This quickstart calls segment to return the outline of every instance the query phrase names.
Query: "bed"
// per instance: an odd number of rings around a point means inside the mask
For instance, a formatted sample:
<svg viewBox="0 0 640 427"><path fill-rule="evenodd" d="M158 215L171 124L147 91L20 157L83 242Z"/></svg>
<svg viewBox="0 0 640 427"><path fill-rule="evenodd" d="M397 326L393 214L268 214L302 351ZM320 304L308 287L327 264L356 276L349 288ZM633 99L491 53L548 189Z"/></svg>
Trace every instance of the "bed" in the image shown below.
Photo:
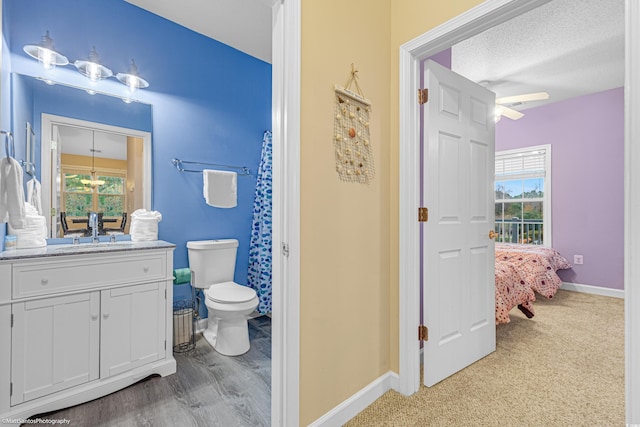
<svg viewBox="0 0 640 427"><path fill-rule="evenodd" d="M569 263L556 249L535 245L524 245L495 243L496 324L510 323L509 312L516 306L529 318L534 316L533 303L538 293L548 299L553 297L563 282L556 272L561 269L572 268Z"/></svg>

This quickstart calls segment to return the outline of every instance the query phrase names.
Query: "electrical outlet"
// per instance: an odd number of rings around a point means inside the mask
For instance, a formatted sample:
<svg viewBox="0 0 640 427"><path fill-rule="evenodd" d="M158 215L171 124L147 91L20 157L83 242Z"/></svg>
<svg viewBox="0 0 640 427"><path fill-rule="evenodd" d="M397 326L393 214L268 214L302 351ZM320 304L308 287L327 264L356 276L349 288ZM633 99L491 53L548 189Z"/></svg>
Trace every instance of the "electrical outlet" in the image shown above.
<svg viewBox="0 0 640 427"><path fill-rule="evenodd" d="M583 255L574 255L574 264L577 265L583 265Z"/></svg>

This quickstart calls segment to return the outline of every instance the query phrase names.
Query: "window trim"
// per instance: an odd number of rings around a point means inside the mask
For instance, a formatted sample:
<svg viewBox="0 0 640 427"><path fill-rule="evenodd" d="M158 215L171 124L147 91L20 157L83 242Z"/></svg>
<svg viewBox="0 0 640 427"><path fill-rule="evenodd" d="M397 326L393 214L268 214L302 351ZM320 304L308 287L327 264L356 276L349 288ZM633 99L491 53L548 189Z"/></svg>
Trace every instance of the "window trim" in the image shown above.
<svg viewBox="0 0 640 427"><path fill-rule="evenodd" d="M543 221L544 237L543 246L548 247L552 247L552 197L551 191L552 187L552 170L551 168L552 144L544 144L540 145L508 150L496 151L494 159L499 156L511 156L528 153L539 150L545 150L545 166L544 186L543 209ZM510 180L518 177L514 176L509 176L499 180L494 175L494 190L496 182ZM494 203L496 201L494 197Z"/></svg>

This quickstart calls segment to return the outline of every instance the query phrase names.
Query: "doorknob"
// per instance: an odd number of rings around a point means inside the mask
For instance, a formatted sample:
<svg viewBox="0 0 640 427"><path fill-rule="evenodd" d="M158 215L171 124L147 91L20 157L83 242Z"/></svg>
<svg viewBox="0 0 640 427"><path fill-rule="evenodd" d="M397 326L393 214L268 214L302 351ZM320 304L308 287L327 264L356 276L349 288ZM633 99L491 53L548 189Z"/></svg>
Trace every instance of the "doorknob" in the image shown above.
<svg viewBox="0 0 640 427"><path fill-rule="evenodd" d="M490 230L489 233L489 238L493 240L494 239L498 236L498 232L497 234L494 230Z"/></svg>

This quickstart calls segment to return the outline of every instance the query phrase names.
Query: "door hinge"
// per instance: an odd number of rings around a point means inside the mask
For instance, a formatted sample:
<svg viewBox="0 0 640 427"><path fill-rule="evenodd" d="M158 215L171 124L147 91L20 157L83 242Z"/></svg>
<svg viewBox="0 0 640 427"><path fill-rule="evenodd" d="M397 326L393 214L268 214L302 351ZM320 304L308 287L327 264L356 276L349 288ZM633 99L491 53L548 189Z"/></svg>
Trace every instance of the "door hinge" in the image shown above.
<svg viewBox="0 0 640 427"><path fill-rule="evenodd" d="M14 325L14 315L12 312L11 317L11 319L10 324L11 322L11 327L15 326Z"/></svg>
<svg viewBox="0 0 640 427"><path fill-rule="evenodd" d="M289 245L287 243L283 242L282 245L282 254L286 257L290 256L289 255Z"/></svg>
<svg viewBox="0 0 640 427"><path fill-rule="evenodd" d="M418 89L418 103L421 105L426 104L428 101L428 89Z"/></svg>
<svg viewBox="0 0 640 427"><path fill-rule="evenodd" d="M418 330L418 339L421 341L428 341L428 327L424 325L419 325Z"/></svg>
<svg viewBox="0 0 640 427"><path fill-rule="evenodd" d="M164 344L164 349L166 352L166 348L167 346L166 347L167 342L165 339Z"/></svg>
<svg viewBox="0 0 640 427"><path fill-rule="evenodd" d="M10 382L10 396L12 396L13 392L13 384L14 383Z"/></svg>
<svg viewBox="0 0 640 427"><path fill-rule="evenodd" d="M164 293L165 301L167 298L167 290L165 287Z"/></svg>
<svg viewBox="0 0 640 427"><path fill-rule="evenodd" d="M418 210L418 221L421 222L428 222L428 208L424 207L419 207Z"/></svg>

